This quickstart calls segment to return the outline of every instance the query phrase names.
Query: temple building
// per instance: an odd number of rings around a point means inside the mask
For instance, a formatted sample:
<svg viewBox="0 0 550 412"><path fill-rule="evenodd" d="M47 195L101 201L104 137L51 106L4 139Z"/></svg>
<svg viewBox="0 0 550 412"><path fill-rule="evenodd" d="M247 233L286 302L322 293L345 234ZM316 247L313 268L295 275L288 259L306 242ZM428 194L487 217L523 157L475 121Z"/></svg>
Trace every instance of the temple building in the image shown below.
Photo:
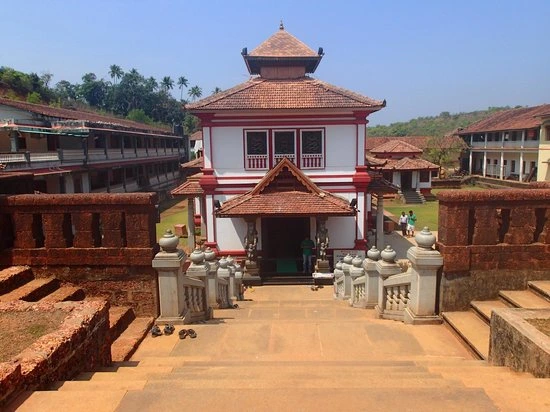
<svg viewBox="0 0 550 412"><path fill-rule="evenodd" d="M342 251L364 251L367 245L367 233L372 227L368 222L372 214L370 186L372 182L365 160L367 116L385 107L385 101L370 98L311 77L322 60L324 53L322 47L316 52L285 30L282 23L278 31L250 52L244 47L242 55L251 78L244 83L186 106L189 111L200 118L202 127L203 168L200 173L171 193L191 199L190 215L196 212L195 220L207 245L216 248L220 254L258 258L260 271L301 271L302 254L300 244L307 235L314 241L323 233L331 266ZM376 184L380 191L385 191L387 186ZM283 260L289 264L284 268L280 265Z"/></svg>

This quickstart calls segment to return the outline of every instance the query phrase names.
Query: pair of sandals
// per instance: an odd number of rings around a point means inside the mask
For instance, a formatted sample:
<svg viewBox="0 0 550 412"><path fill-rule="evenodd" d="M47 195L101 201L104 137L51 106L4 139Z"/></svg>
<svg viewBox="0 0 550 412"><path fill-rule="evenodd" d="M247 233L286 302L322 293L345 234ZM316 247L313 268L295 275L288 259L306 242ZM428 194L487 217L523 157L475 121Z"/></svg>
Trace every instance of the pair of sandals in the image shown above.
<svg viewBox="0 0 550 412"><path fill-rule="evenodd" d="M192 329L183 329L179 331L179 338L181 339L185 339L187 335L188 336L193 339L197 337L197 333Z"/></svg>
<svg viewBox="0 0 550 412"><path fill-rule="evenodd" d="M160 328L158 325L154 325L151 330L151 333L152 337L157 337L163 335L172 335L175 330L175 329L174 325L170 324L166 324L163 331L162 332Z"/></svg>

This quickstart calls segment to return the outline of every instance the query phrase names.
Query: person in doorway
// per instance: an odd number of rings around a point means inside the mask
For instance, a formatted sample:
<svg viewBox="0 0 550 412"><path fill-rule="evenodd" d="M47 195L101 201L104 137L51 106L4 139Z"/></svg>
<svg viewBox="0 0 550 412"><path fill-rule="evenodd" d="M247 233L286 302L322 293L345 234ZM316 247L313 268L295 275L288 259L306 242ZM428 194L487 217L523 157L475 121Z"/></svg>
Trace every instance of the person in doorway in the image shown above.
<svg viewBox="0 0 550 412"><path fill-rule="evenodd" d="M304 240L301 242L301 246L303 259L303 273L311 273L312 263L312 252L315 247L315 243L311 240L309 236L306 236Z"/></svg>
<svg viewBox="0 0 550 412"><path fill-rule="evenodd" d="M414 237L415 226L417 218L415 214L410 209L407 222L407 235L410 237Z"/></svg>
<svg viewBox="0 0 550 412"><path fill-rule="evenodd" d="M401 229L402 232L402 236L407 236L407 232L408 218L405 212L406 211L402 211L402 215L399 218L399 222Z"/></svg>

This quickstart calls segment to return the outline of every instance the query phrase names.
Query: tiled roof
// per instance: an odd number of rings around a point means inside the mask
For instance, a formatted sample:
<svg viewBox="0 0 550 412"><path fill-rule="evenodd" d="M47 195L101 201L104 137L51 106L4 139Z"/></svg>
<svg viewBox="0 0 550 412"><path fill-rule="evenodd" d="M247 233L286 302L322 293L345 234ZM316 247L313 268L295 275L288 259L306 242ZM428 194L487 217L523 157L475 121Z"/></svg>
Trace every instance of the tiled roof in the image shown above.
<svg viewBox="0 0 550 412"><path fill-rule="evenodd" d="M318 54L302 42L282 28L249 53L250 56L261 57L316 57Z"/></svg>
<svg viewBox="0 0 550 412"><path fill-rule="evenodd" d="M378 168L386 164L387 163L387 159L382 159L367 155L366 156L366 166L376 168Z"/></svg>
<svg viewBox="0 0 550 412"><path fill-rule="evenodd" d="M490 116L471 125L459 131L460 135L479 132L485 132L511 130L519 130L540 127L541 120L538 116L546 114L550 112L550 104L543 105L526 108L522 108L499 111Z"/></svg>
<svg viewBox="0 0 550 412"><path fill-rule="evenodd" d="M253 78L244 83L186 106L191 112L200 111L233 110L251 110L296 109L341 108L379 110L385 106L385 101L375 100L340 87L334 86L322 81L305 76L297 79L287 79L281 80L257 78Z"/></svg>
<svg viewBox="0 0 550 412"><path fill-rule="evenodd" d="M369 183L368 190L371 193L379 194L390 193L398 193L399 187L388 181L389 180L384 179L381 173L374 173L370 172L369 174L371 177L371 182Z"/></svg>
<svg viewBox="0 0 550 412"><path fill-rule="evenodd" d="M385 154L389 153L393 154L404 153L412 153L421 154L422 150L415 146L404 141L400 140L390 140L370 150L371 153L376 154Z"/></svg>
<svg viewBox="0 0 550 412"><path fill-rule="evenodd" d="M204 157L200 156L202 157L199 157L187 162L180 165L180 168L203 168L204 166Z"/></svg>
<svg viewBox="0 0 550 412"><path fill-rule="evenodd" d="M387 159L388 161L385 166L382 167L382 170L422 170L429 169L431 170L440 168L437 165L426 160L421 158L413 158L406 157L399 159Z"/></svg>
<svg viewBox="0 0 550 412"><path fill-rule="evenodd" d="M400 140L413 146L424 151L427 148L434 137L432 136L389 136L375 137L367 136L366 143L366 150L369 151L390 141ZM466 147L464 140L457 136L452 134L450 134L439 138L439 139L443 139L443 147L453 146Z"/></svg>
<svg viewBox="0 0 550 412"><path fill-rule="evenodd" d="M259 216L310 216L314 215L321 216L351 216L355 214L355 210L349 206L349 201L322 190L311 181L306 175L286 158L280 162L258 183L254 189L242 195L237 196L223 203L221 208L215 212L218 217Z"/></svg>
<svg viewBox="0 0 550 412"><path fill-rule="evenodd" d="M76 110L54 107L38 104L34 104L0 97L0 105L4 105L49 117L70 120L80 120L103 124L108 128L109 125L119 125L129 129L141 132L150 132L167 134L171 134L169 127L162 127L154 126L119 118L81 110Z"/></svg>
<svg viewBox="0 0 550 412"><path fill-rule="evenodd" d="M192 197L203 196L204 192L199 182L202 173L198 173L189 177L187 181L182 184L174 189L170 192L172 196L179 196Z"/></svg>
<svg viewBox="0 0 550 412"><path fill-rule="evenodd" d="M203 140L203 134L202 130L197 130L189 136L189 140L192 141Z"/></svg>

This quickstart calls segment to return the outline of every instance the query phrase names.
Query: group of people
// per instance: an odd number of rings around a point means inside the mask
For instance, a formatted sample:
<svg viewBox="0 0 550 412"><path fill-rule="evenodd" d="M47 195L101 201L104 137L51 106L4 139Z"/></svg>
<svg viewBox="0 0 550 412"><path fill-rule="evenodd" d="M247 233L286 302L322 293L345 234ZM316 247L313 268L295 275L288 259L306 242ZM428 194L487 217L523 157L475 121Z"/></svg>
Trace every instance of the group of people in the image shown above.
<svg viewBox="0 0 550 412"><path fill-rule="evenodd" d="M401 229L403 237L414 237L415 226L417 218L413 211L409 209L409 214L407 215L404 210L399 218L399 222Z"/></svg>

